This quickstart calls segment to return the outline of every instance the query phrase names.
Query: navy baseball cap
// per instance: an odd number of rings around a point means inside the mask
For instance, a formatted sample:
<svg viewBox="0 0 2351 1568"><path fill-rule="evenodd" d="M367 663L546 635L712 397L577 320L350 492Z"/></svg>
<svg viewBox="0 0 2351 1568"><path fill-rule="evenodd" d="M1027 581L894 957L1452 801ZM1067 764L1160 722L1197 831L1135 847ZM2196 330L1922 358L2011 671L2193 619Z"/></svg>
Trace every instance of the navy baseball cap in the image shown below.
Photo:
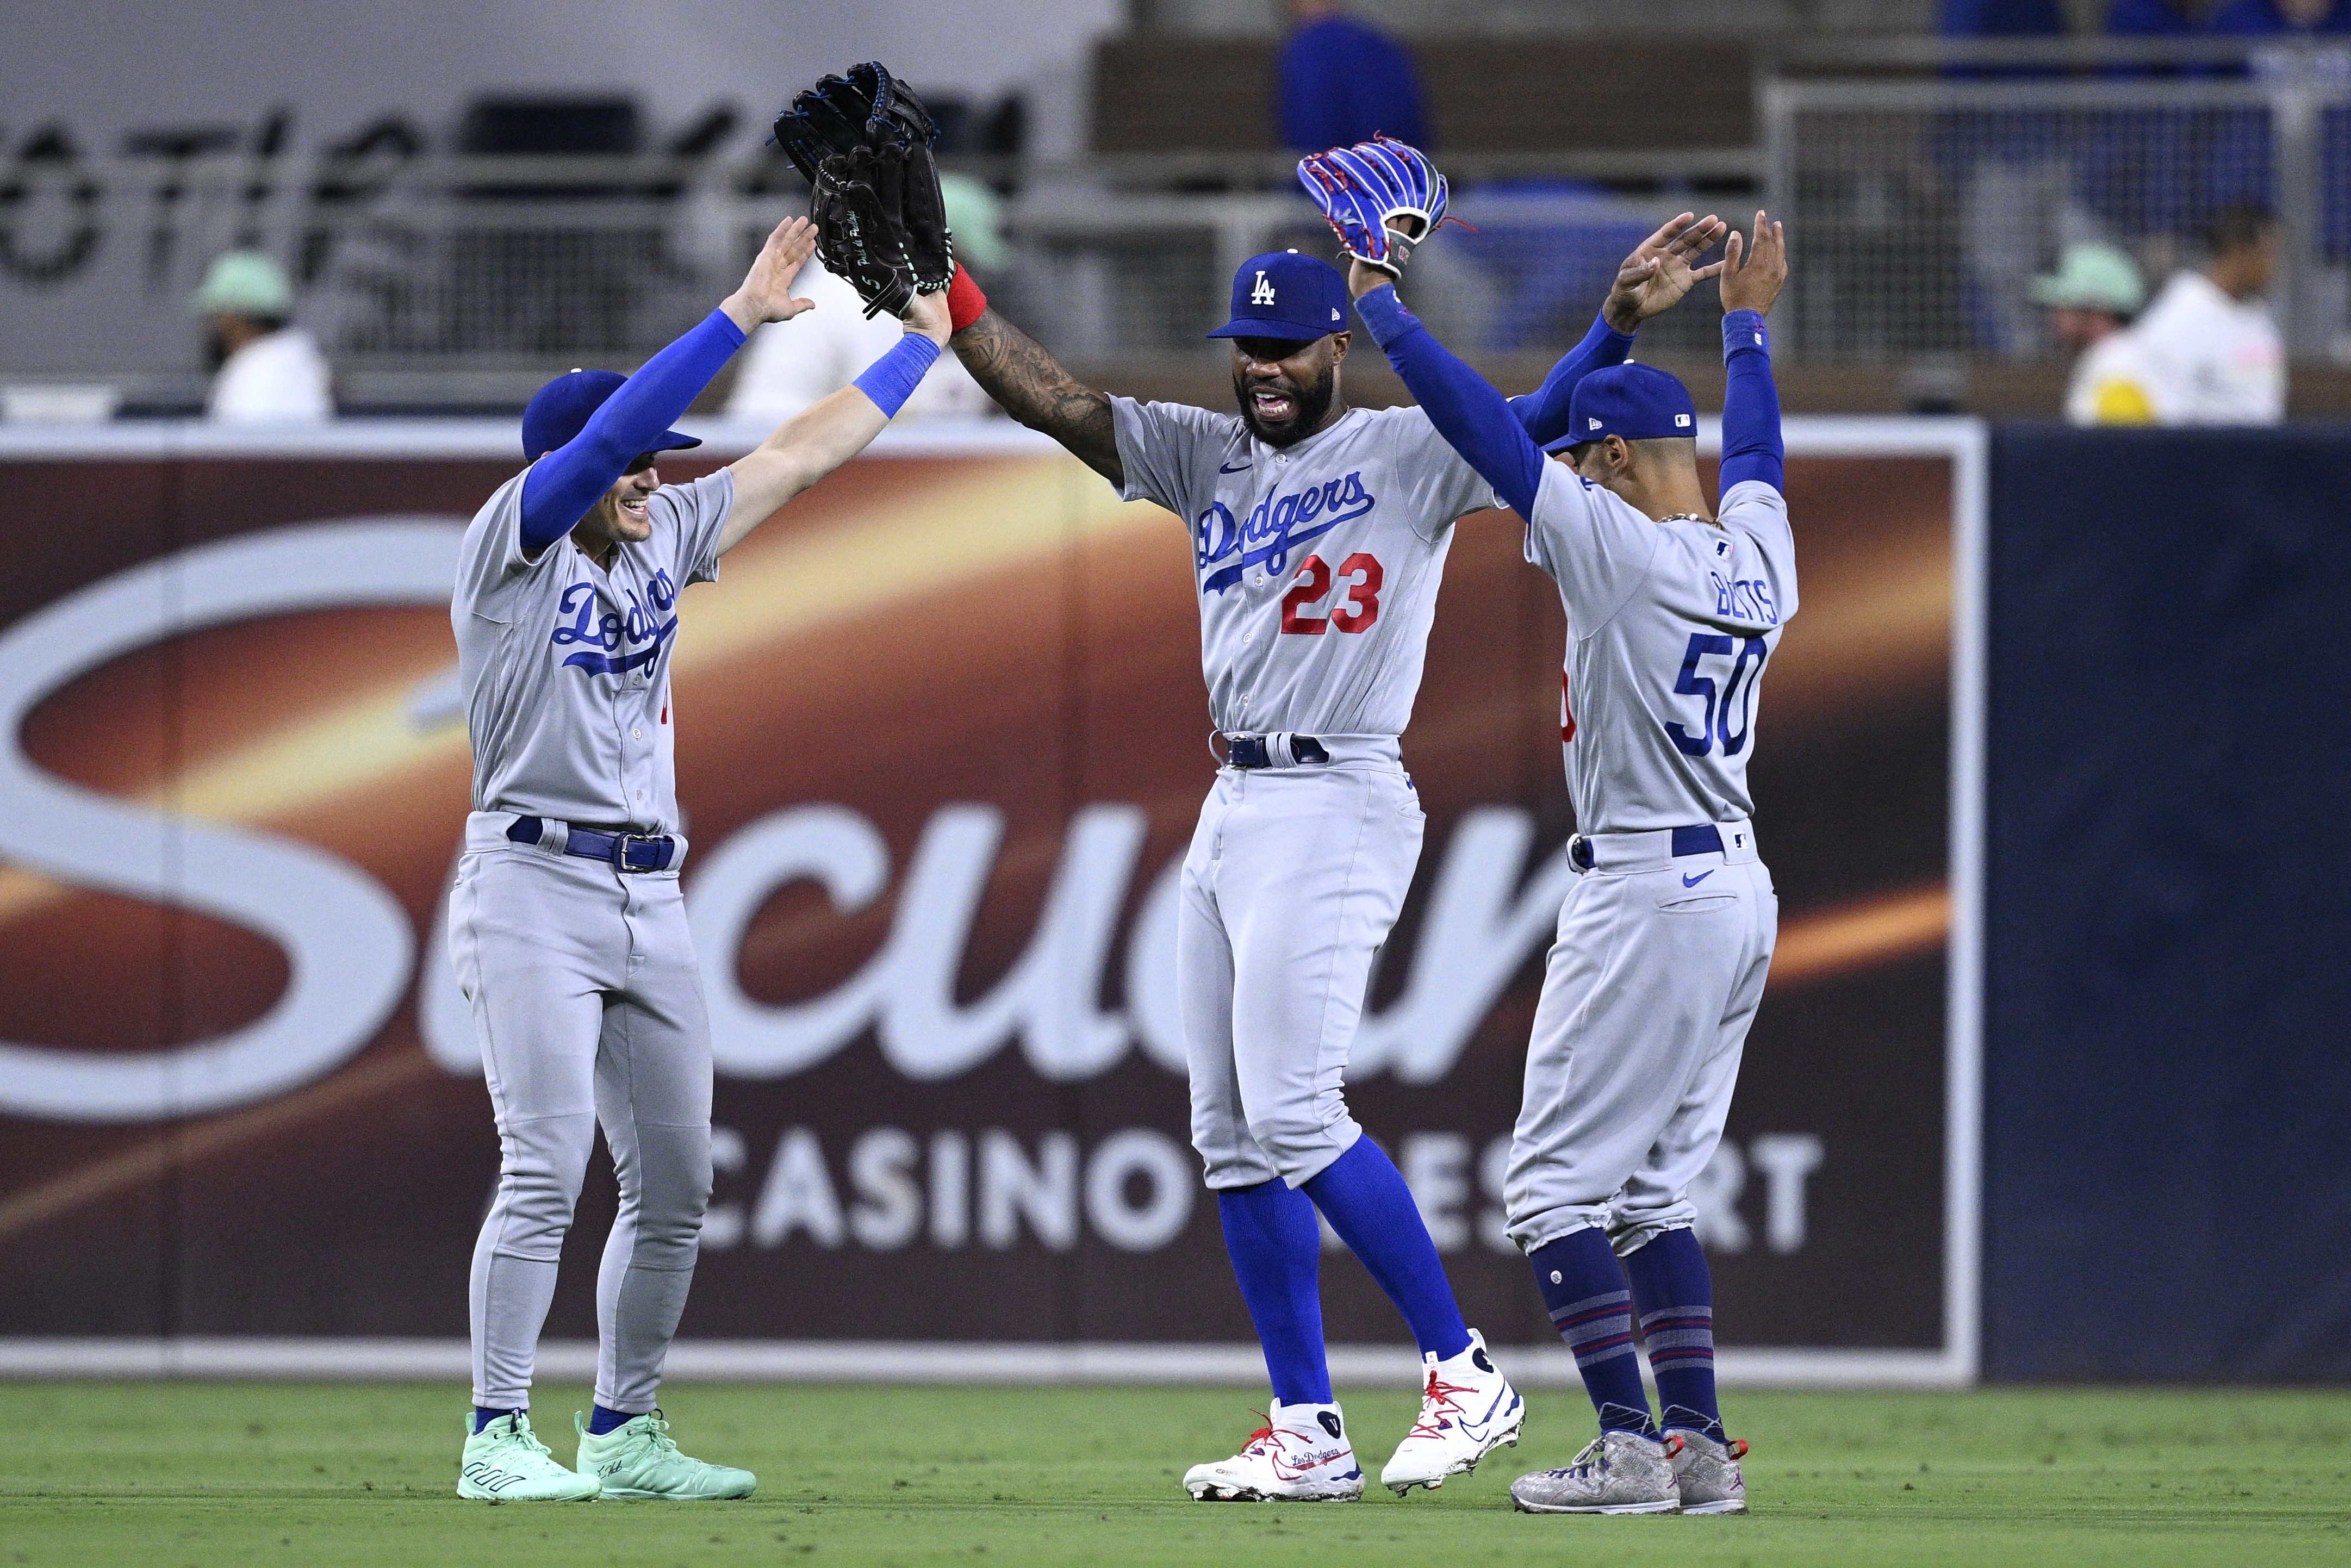
<svg viewBox="0 0 2351 1568"><path fill-rule="evenodd" d="M530 462L562 446L578 435L592 414L628 379L615 371L574 370L549 382L534 395L525 411L522 423L522 443L525 458ZM671 429L661 435L647 450L656 451L699 446L700 440Z"/></svg>
<svg viewBox="0 0 2351 1568"><path fill-rule="evenodd" d="M1690 392L1677 377L1655 367L1636 362L1626 362L1593 371L1579 382L1572 397L1569 433L1545 445L1546 452L1555 452L1613 434L1629 441L1696 434L1696 410Z"/></svg>
<svg viewBox="0 0 2351 1568"><path fill-rule="evenodd" d="M1322 260L1291 250L1258 255L1243 264L1235 275L1232 291L1232 320L1206 335L1210 338L1271 338L1303 343L1346 329L1347 300L1344 281L1337 270Z"/></svg>

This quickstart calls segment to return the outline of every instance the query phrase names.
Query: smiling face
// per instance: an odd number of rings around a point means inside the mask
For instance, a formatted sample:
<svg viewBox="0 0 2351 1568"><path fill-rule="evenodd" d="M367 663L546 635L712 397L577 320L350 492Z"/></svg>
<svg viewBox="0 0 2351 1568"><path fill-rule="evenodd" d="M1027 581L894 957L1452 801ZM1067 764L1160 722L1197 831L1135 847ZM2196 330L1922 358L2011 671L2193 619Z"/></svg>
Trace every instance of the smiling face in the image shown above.
<svg viewBox="0 0 2351 1568"><path fill-rule="evenodd" d="M619 544L643 542L651 538L653 530L647 502L661 482L655 464L658 454L646 453L633 459L628 471L613 484L575 527L574 537L589 554L601 558Z"/></svg>
<svg viewBox="0 0 2351 1568"><path fill-rule="evenodd" d="M1342 331L1302 343L1280 339L1245 337L1232 339L1235 393L1244 420L1257 438L1278 449L1294 444L1326 426L1336 397L1338 367L1345 355L1350 335Z"/></svg>

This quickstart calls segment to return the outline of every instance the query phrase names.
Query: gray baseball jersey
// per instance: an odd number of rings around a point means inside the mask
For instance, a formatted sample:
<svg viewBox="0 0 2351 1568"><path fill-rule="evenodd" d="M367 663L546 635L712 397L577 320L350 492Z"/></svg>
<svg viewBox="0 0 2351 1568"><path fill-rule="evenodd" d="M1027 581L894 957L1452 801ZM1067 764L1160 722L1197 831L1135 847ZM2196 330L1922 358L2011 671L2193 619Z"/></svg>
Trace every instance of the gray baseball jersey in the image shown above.
<svg viewBox="0 0 2351 1568"><path fill-rule="evenodd" d="M1586 834L1626 832L1743 820L1752 813L1745 770L1752 753L1758 688L1783 624L1798 608L1792 538L1781 492L1758 480L1737 484L1723 498L1719 527L1690 518L1657 522L1557 462L1546 463L1526 538L1526 556L1558 582L1570 629L1561 716L1565 768L1579 830Z"/></svg>
<svg viewBox="0 0 2351 1568"><path fill-rule="evenodd" d="M1115 434L1125 478L1123 498L1152 500L1177 514L1191 528L1201 612L1203 664L1214 725L1226 733L1395 737L1410 720L1453 521L1465 513L1501 504L1489 487L1436 431L1420 409L1353 410L1332 426L1284 450L1259 442L1238 414L1113 398Z"/></svg>
<svg viewBox="0 0 2351 1568"><path fill-rule="evenodd" d="M684 586L718 576L717 541L733 505L733 476L723 469L700 480L660 487L650 499L651 539L620 546L609 573L597 566L566 536L533 558L525 556L519 532L524 474L502 486L475 517L464 540L452 613L475 760L474 810L556 818L582 824L677 831L669 659L678 628L677 598Z"/></svg>

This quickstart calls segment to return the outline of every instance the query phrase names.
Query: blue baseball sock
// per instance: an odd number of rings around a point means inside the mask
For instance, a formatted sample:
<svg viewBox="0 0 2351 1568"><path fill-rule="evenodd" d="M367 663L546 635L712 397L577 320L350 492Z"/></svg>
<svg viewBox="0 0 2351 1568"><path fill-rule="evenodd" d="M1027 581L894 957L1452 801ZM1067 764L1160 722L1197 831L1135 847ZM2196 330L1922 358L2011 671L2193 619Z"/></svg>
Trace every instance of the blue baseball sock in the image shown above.
<svg viewBox="0 0 2351 1568"><path fill-rule="evenodd" d="M1306 1183L1303 1189L1404 1315L1421 1351L1447 1360L1468 1347L1468 1334L1436 1249L1406 1184L1387 1155L1364 1135L1333 1163Z"/></svg>
<svg viewBox="0 0 2351 1568"><path fill-rule="evenodd" d="M1259 1338L1276 1400L1284 1405L1321 1405L1332 1403L1319 1292L1320 1236L1311 1199L1278 1179L1248 1187L1217 1191L1223 1232L1238 1281Z"/></svg>
<svg viewBox="0 0 2351 1568"><path fill-rule="evenodd" d="M1691 1229L1686 1228L1666 1231L1624 1259L1640 1320L1666 1426L1698 1430L1719 1442L1726 1440L1716 1395L1710 1274L1705 1256Z"/></svg>
<svg viewBox="0 0 2351 1568"><path fill-rule="evenodd" d="M524 1413L527 1407L501 1408L477 1406L474 1408L473 1432L478 1434L494 1421L509 1415Z"/></svg>
<svg viewBox="0 0 2351 1568"><path fill-rule="evenodd" d="M603 1436L634 1419L634 1415L612 1410L596 1403L591 1407L587 1431L592 1436Z"/></svg>
<svg viewBox="0 0 2351 1568"><path fill-rule="evenodd" d="M1655 1434L1632 1331L1631 1298L1624 1274L1604 1232L1588 1227L1537 1249L1529 1258L1552 1322L1573 1353L1603 1428Z"/></svg>

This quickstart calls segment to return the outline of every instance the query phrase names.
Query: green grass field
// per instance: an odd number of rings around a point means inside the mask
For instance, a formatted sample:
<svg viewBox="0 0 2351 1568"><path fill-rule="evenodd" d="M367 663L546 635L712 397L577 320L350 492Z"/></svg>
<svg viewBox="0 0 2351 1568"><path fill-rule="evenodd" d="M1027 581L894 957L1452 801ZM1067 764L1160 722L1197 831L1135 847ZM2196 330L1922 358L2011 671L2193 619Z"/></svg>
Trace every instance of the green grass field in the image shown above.
<svg viewBox="0 0 2351 1568"><path fill-rule="evenodd" d="M1475 1565L1667 1563L1740 1568L1825 1564L2177 1568L2351 1563L2351 1395L2258 1392L1996 1391L1959 1395L1753 1394L1731 1401L1734 1431L1749 1439L1750 1517L1588 1519L1518 1515L1508 1507L1507 1482L1524 1469L1566 1462L1591 1424L1581 1396L1535 1394L1526 1444L1496 1456L1480 1473L1400 1502L1376 1488L1361 1505L1200 1505L1185 1499L1176 1479L1189 1463L1231 1451L1255 1422L1239 1390L679 1386L669 1412L686 1450L758 1470L759 1493L740 1503L502 1505L461 1502L452 1495L464 1393L422 1385L0 1384L0 1563L45 1565L538 1564L1140 1564ZM1389 1390L1348 1398L1360 1451L1374 1472L1415 1412L1410 1393ZM570 1457L569 1415L587 1391L549 1387L535 1407L559 1457Z"/></svg>

